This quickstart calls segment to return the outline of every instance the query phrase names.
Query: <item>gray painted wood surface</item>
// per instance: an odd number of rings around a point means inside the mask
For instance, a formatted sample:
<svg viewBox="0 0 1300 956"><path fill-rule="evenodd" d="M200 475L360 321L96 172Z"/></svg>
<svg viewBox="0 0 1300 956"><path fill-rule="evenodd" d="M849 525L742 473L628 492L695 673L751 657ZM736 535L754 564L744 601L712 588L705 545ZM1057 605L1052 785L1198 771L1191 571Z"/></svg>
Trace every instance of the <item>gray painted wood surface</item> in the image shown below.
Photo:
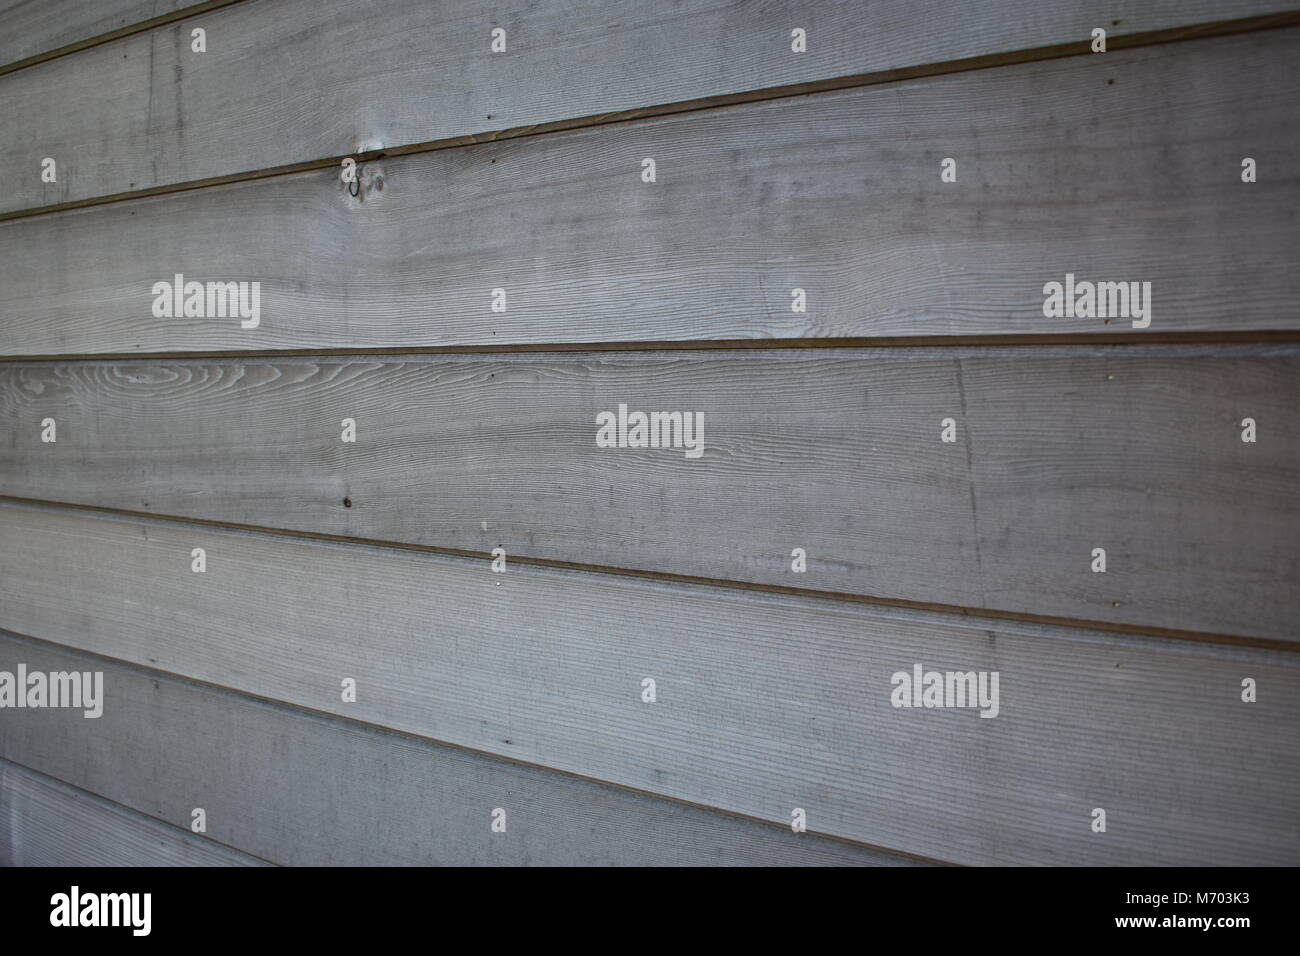
<svg viewBox="0 0 1300 956"><path fill-rule="evenodd" d="M354 199L331 168L0 222L0 357L335 349L339 357L0 363L0 494L473 552L469 557L0 502L0 628L0 668L106 670L105 717L30 708L0 713L0 863L585 864L1244 864L1300 864L1300 658L1294 652L1300 551L1299 344L653 352L654 342L1030 334L1294 333L1298 327L1295 89L1300 88L1300 27L1122 50L1135 33L1284 9L1276 2L1012 2L976 9L948 0L818 4L688 0L670 9L619 2L253 0L202 16L210 53L189 52L190 22L158 28L0 76L0 213L460 136L464 147L367 161ZM0 1L0 64L112 27L143 5L113 0L79 12ZM1152 325L1043 317L1043 283L1065 276L1152 283ZM152 284L181 272L190 280L260 280L263 322L151 316ZM623 403L635 410L704 412L706 451L597 449L595 415ZM1147 629L1146 636L523 564L521 557ZM998 672L1000 712L892 708L890 675L912 669ZM926 66L946 74L736 106L747 90ZM583 345L637 347L641 352L360 359L352 350ZM1113 51L1012 65L1016 50L1086 40L1094 25L1111 31ZM662 104L732 96L731 105L656 117ZM626 121L555 133L576 118L621 111ZM998 68L955 73L955 59L1004 55ZM187 833L191 807L206 807L211 840ZM791 808L806 808L811 834L790 833ZM789 52L793 26L809 29L809 53ZM491 27L508 30L509 52L488 52ZM58 184L39 182L45 155L59 158ZM1259 183L1239 181L1243 156L1259 161ZM790 573L791 548L808 550L808 574ZM490 832L492 807L508 808L508 833ZM358 443L339 442L341 418L358 420ZM1093 547L1107 548L1108 573L1090 573ZM44 417L58 419L58 443L39 441ZM1239 441L1244 417L1258 421L1258 443ZM511 556L506 574L489 569L494 546ZM1259 703L1240 701L1242 679L1258 681ZM508 290L509 312L488 309L496 286ZM959 181L940 183L940 160L952 156ZM792 288L807 290L808 312L790 311ZM340 679L358 680L357 701L340 700ZM658 182L640 182L645 156L657 160Z"/></svg>
<svg viewBox="0 0 1300 956"><path fill-rule="evenodd" d="M1294 864L1299 861L1300 759L1293 742L1300 711L1300 656L1288 653L966 618L520 566L497 575L482 561L9 506L0 507L0 626L252 694L788 825L793 807L806 809L809 828L936 859L975 864ZM95 720L28 717L16 759L59 775L134 806L156 787L165 802L185 786L190 772L155 753L153 724L167 751L254 747L239 767L257 768L264 736L276 742L293 722L280 710L256 724L179 702L197 729L177 727L172 704L124 717L134 692L111 690L103 719L129 720L131 745L93 737ZM999 715L987 720L972 709L907 709L891 707L892 675L920 663L926 670L1000 672ZM389 812L341 783L290 769L285 787L302 794L332 793L339 816ZM201 754L202 784L260 794L263 778L231 777L222 762ZM110 768L132 761L165 768L127 797ZM347 760L383 761L376 739L359 730ZM217 838L286 863L263 844L223 831ZM88 769L72 741L93 739L99 755ZM1107 835L1090 832L1091 811L1100 805L1109 815ZM298 732L269 747L288 758L300 752ZM1244 676L1258 681L1258 704L1239 701ZM421 791L426 786L393 770L394 790ZM139 808L168 819L185 807L179 802ZM193 547L207 549L207 572L189 570ZM340 701L344 677L357 680L357 702ZM334 765L325 743L302 760ZM641 701L644 678L656 680L656 703ZM472 861L477 817L461 844Z"/></svg>
<svg viewBox="0 0 1300 956"><path fill-rule="evenodd" d="M184 829L161 822L5 760L0 760L0 866L265 866L265 862L193 834Z"/></svg>
<svg viewBox="0 0 1300 956"><path fill-rule="evenodd" d="M195 685L0 635L0 669L20 660L47 670L104 669L106 702L103 716L92 721L65 710L24 710L8 713L0 753L161 819L189 822L193 807L205 808L209 837L279 863L300 865L897 865L911 862L908 858L770 824L664 800L623 789ZM491 832L492 811L505 809L506 833Z"/></svg>
<svg viewBox="0 0 1300 956"><path fill-rule="evenodd" d="M974 8L960 0L910 0L746 3L739 0L692 0L667 6L630 0L587 0L542 4L511 0L404 0L382 3L347 0L263 0L218 11L12 75L0 97L0 128L13 132L0 147L0 167L7 171L0 212L382 148L770 87L1064 43L1086 51L1094 26L1122 35L1285 10L1295 4L1281 0L1086 0L1018 0ZM45 155L63 160L65 173L56 186L40 182L38 162ZM207 53L192 53L190 30L197 24L207 29ZM808 30L808 52L791 52L791 29ZM492 29L506 29L507 52L490 52Z"/></svg>
<svg viewBox="0 0 1300 956"><path fill-rule="evenodd" d="M1300 150L1293 92L1300 87L1300 29L1110 53L748 105L385 160L363 166L361 195L353 199L335 171L325 170L0 223L0 275L5 320L0 355L173 351L465 346L591 342L1053 333L1149 334L1297 328L1297 174L1286 159ZM260 326L252 330L231 319L153 317L153 284L178 274L197 280L260 281ZM1151 282L1150 327L1136 330L1128 319L1044 317L1045 282L1078 280ZM1259 162L1259 182L1240 182L1242 153ZM940 182L941 159L958 159L958 183ZM657 161L657 183L640 180L645 156ZM492 289L505 288L507 312L491 312ZM794 287L807 291L807 313L792 312Z"/></svg>
<svg viewBox="0 0 1300 956"><path fill-rule="evenodd" d="M513 556L1159 628L1294 640L1300 570L1300 437L1293 413L1300 388L1300 345L960 348L414 357L408 360L12 364L0 366L0 495L488 553L500 546ZM705 451L692 461L683 448L599 448L596 416L622 404L631 410L703 413ZM1241 421L1255 418L1259 441L1243 444ZM57 443L40 441L45 418L57 421ZM344 418L356 421L357 442L340 441ZM792 572L793 549L807 552L807 573ZM1107 550L1106 573L1091 571L1095 548ZM957 443L940 442L946 418L956 423Z"/></svg>
<svg viewBox="0 0 1300 956"><path fill-rule="evenodd" d="M0 0L0 69L17 62L122 29L192 5L185 0ZM73 76L80 71L74 67ZM0 124L5 125L7 117Z"/></svg>

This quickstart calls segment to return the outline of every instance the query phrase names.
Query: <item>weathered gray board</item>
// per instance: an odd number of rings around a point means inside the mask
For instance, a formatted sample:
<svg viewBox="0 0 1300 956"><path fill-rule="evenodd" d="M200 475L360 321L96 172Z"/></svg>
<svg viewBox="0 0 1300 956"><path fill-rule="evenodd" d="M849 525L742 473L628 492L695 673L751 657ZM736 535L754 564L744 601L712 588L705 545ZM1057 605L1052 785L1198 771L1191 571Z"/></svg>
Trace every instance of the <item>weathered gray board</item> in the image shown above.
<svg viewBox="0 0 1300 956"><path fill-rule="evenodd" d="M209 837L268 859L290 865L773 865L901 865L910 859L780 826L669 801L623 789L277 705L0 635L0 668L13 669L18 660L46 670L104 670L106 703L103 716L93 720L67 710L21 710L6 714L0 753L156 817L187 825L194 807L205 809ZM491 832L492 812L506 809L506 833Z"/></svg>
<svg viewBox="0 0 1300 956"><path fill-rule="evenodd" d="M246 692L788 825L793 807L805 808L810 829L961 863L1254 864L1300 862L1300 757L1293 743L1300 712L1300 654L1004 623L988 627L960 617L518 566L496 575L484 561L9 506L0 507L0 626ZM105 717L130 722L121 743L92 738L99 751L91 769L48 712L27 721L20 759L162 818L187 814L188 747L258 747L238 765L259 771L263 746L292 758L300 738L264 743L275 729L185 703L193 730L163 705L123 717L135 693L109 685ZM918 663L926 669L1000 672L999 716L987 720L972 709L894 709L891 676ZM301 756L308 770L286 769L287 793L331 792L330 767L352 765L327 742ZM192 755L202 793L222 782L237 794L262 793L264 778L246 778L206 752ZM345 788L337 797L338 814L388 814L369 795ZM476 799L465 853L473 860L481 814L502 803L489 792ZM279 849L223 829L217 838L284 863ZM135 781L111 768L163 761L155 779ZM394 790L426 791L425 784L394 768ZM1091 833L1091 811L1100 805L1109 815L1106 835ZM1258 681L1258 704L1240 702L1242 677ZM344 677L357 680L356 703L340 701ZM207 572L189 569L194 547L206 549ZM644 678L656 680L656 703L642 702ZM164 750L176 758L154 757L153 725ZM157 804L145 802L152 786L167 788ZM410 831L400 823L393 832L399 846ZM68 734L97 721L75 719ZM346 752L382 749L358 742Z"/></svg>
<svg viewBox="0 0 1300 956"><path fill-rule="evenodd" d="M0 89L0 127L12 133L0 145L0 169L6 172L0 212L390 147L784 85L1066 43L1087 51L1095 26L1121 35L1286 10L1296 4L1277 0L1119 0L1021 0L974 6L961 0L811 3L789 0L759 4L728 0L692 0L668 6L636 0L581 0L560 5L510 0L403 0L375 6L348 0L279 0L242 4L15 74ZM58 184L41 183L38 163L48 155L64 163ZM207 53L191 51L191 29L198 24L207 30ZM791 30L808 30L808 52L791 52ZM506 30L507 52L491 53L492 29Z"/></svg>
<svg viewBox="0 0 1300 956"><path fill-rule="evenodd" d="M1029 333L1110 333L1133 336L1175 331L1223 331L1300 328L1297 199L1295 92L1300 86L1300 29L1110 53L734 107L386 160L363 167L360 197L352 198L334 170L324 170L0 223L1 355L172 351L461 346L552 343ZM1136 330L1129 319L1044 317L1044 285L1069 273L1081 280L1151 282L1150 327ZM236 318L154 318L155 282L188 279L260 281L260 326L245 330ZM1243 153L1259 162L1259 182L1240 182ZM939 181L943 158L957 158L957 183ZM644 157L657 161L657 183L641 182ZM507 312L492 312L492 289L505 288ZM807 313L792 312L794 288L807 291Z"/></svg>
<svg viewBox="0 0 1300 956"><path fill-rule="evenodd" d="M1300 576L1300 429L1293 413L1300 396L1300 344L1230 346L1140 346L673 352L421 357L322 364L306 359L0 365L0 495L488 553L500 545L508 555L1148 627L1294 640L1300 595L1291 584ZM690 460L683 448L597 448L597 415L624 405L631 411L680 411L704 415L704 455ZM1257 421L1258 442L1241 441L1245 417ZM796 547L807 552L807 573L791 571ZM356 443L341 442L343 419L356 422ZM57 443L40 439L47 417L57 422ZM1106 573L1092 572L1095 548L1106 549ZM946 418L954 420L958 442L940 442Z"/></svg>
<svg viewBox="0 0 1300 956"><path fill-rule="evenodd" d="M0 0L0 71L11 64L134 25L194 4L181 0ZM7 111L0 106L0 127L8 122ZM17 143L6 142L6 147L12 149ZM6 94L0 101L8 100Z"/></svg>
<svg viewBox="0 0 1300 956"><path fill-rule="evenodd" d="M265 862L193 834L177 826L168 825L5 760L0 760L0 866L264 866Z"/></svg>

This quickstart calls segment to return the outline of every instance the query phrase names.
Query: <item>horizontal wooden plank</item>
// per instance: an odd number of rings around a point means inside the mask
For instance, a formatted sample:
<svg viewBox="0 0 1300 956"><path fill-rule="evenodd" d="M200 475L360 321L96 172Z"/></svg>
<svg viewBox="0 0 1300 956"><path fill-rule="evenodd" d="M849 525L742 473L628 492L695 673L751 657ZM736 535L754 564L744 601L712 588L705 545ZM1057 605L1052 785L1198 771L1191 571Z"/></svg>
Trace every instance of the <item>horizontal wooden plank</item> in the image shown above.
<svg viewBox="0 0 1300 956"><path fill-rule="evenodd" d="M0 866L265 866L265 862L208 840L177 826L168 825L8 761L0 759Z"/></svg>
<svg viewBox="0 0 1300 956"><path fill-rule="evenodd" d="M6 320L0 355L324 348L421 348L564 343L1001 334L1210 332L1296 329L1300 276L1291 260L1300 232L1293 210L1298 174L1282 159L1300 150L1300 129L1292 120L1294 90L1300 85L1300 30L1282 30L869 87L389 159L364 165L358 198L329 169L0 223L0 279ZM180 274L190 281L259 281L257 327L230 318L154 317L154 285ZM1150 282L1149 320L1045 317L1044 285L1070 274L1082 281ZM1259 162L1259 182L1240 182L1243 155ZM958 183L939 181L943 158L958 159ZM657 160L655 184L640 180L644 157ZM796 287L806 292L806 312L792 312ZM491 311L496 288L505 289L505 312Z"/></svg>
<svg viewBox="0 0 1300 956"><path fill-rule="evenodd" d="M897 865L911 862L905 857L684 804L332 718L323 717L0 635L0 667L12 670L18 661L47 670L104 670L105 710L97 720L66 710L20 710L7 715L0 751L161 819L188 822L195 806L206 810L207 836L284 864L308 865ZM505 833L491 831L494 809L505 809ZM123 771L143 766L149 773Z"/></svg>
<svg viewBox="0 0 1300 956"><path fill-rule="evenodd" d="M537 4L520 0L394 0L375 10L348 0L280 0L237 5L11 76L0 99L0 127L12 132L0 146L0 167L8 171L0 212L378 149L735 93L1064 43L1087 50L1093 27L1108 28L1116 39L1136 33L1277 12L1295 5L1287 0L1052 0L1018 0L974 9L958 0L808 3L784 0L757 5L731 0L685 0L669 8L627 0L571 0L562 4ZM63 163L58 183L43 183L39 163L47 155ZM207 31L206 53L193 52L191 30L198 24ZM807 30L807 52L792 51L793 28ZM506 52L491 52L493 29L506 30Z"/></svg>
<svg viewBox="0 0 1300 956"><path fill-rule="evenodd" d="M1156 628L1294 641L1300 594L1286 584L1300 576L1300 429L1292 412L1300 396L1300 346L1290 345L894 349L424 357L320 363L308 360L0 365L0 495L486 553L501 546L510 556ZM620 409L704 416L703 453L677 448L598 448L598 416ZM1246 417L1257 422L1258 442L1241 441ZM345 418L356 422L356 442L341 441ZM807 552L807 572L793 571L794 549ZM56 443L42 441L44 420L56 421ZM1092 571L1096 548L1106 550L1106 573ZM945 419L952 419L956 442L941 441Z"/></svg>
<svg viewBox="0 0 1300 956"><path fill-rule="evenodd" d="M157 17L175 13L189 6L208 6L180 0L95 0L91 3L79 0L0 0L0 69L0 73L9 65L121 30Z"/></svg>
<svg viewBox="0 0 1300 956"><path fill-rule="evenodd" d="M11 506L0 506L0 626L271 699L789 825L793 808L805 808L809 828L938 859L977 864L1254 864L1299 862L1300 757L1292 743L1300 708L1300 657L1293 653L966 619L960 617L522 566L494 574L485 561ZM181 729L170 705L123 718L133 695L109 683L104 718L160 725L168 756L135 755L135 764L223 766L205 751L235 742L329 769L341 760L267 729L177 703L195 729ZM893 708L893 673L925 669L999 672L999 715L984 720L973 710ZM60 731L31 729L18 759L64 776L80 751ZM284 862L271 848L226 829L217 838ZM98 776L83 784L127 803L141 798ZM189 807L181 797L143 810L170 820ZM1110 817L1106 835L1090 832L1091 811L1100 805ZM1258 681L1258 703L1240 702L1242 678ZM190 553L205 547L207 572L192 573ZM264 791L260 777L237 781L240 794ZM340 700L344 678L357 680L356 702ZM407 780L396 762L375 780ZM656 702L641 700L646 677L656 680ZM295 790L334 792L314 777ZM115 758L104 757L94 771L111 776ZM214 774L197 770L196 787L209 788Z"/></svg>

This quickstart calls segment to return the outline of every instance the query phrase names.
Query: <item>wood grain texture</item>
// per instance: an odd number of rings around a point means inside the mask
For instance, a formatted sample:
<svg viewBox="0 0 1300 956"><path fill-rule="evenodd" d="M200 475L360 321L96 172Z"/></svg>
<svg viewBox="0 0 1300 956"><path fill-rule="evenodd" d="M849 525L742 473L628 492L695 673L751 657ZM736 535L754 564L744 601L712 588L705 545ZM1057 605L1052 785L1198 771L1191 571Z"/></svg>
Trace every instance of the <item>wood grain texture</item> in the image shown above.
<svg viewBox="0 0 1300 956"><path fill-rule="evenodd" d="M266 866L265 862L151 818L5 760L0 760L0 866Z"/></svg>
<svg viewBox="0 0 1300 956"><path fill-rule="evenodd" d="M1300 431L1293 414L1300 388L1300 345L899 349L420 357L402 361L227 360L202 363L19 363L0 366L0 495L486 553L499 546L512 556L1183 631L1294 641L1300 567ZM681 448L599 448L596 416L622 404L633 410L702 413L705 452L692 461ZM1241 442L1241 421L1256 419L1259 442ZM1091 572L1094 548L1107 550L1107 573ZM45 418L57 421L57 443L40 441ZM808 572L790 570L795 547L807 552ZM956 422L958 442L940 442L945 418ZM345 417L357 424L357 442L340 441Z"/></svg>
<svg viewBox="0 0 1300 956"><path fill-rule="evenodd" d="M810 829L943 860L976 864L1296 864L1300 757L1292 743L1300 708L1300 659L1289 653L1007 623L990 627L960 617L519 566L497 575L482 561L5 505L0 510L0 626L251 694L789 825L792 807L805 808ZM917 663L928 669L1000 672L1000 715L984 720L974 710L894 709L890 676ZM207 732L181 732L170 707L153 707L137 722L200 747L275 745L279 754L297 755L298 741L176 704ZM58 754L57 774L107 771L117 757L87 762L46 714L28 719L18 760L42 768ZM217 838L286 863L270 848L227 831ZM124 719L123 689L110 690L103 721ZM96 778L73 782L130 804L134 799ZM1091 809L1106 807L1110 828L1104 837L1089 831ZM188 555L195 546L207 549L208 571L194 575ZM1257 679L1259 703L1240 703L1241 680ZM356 703L339 701L343 677L357 680ZM645 677L656 679L656 703L640 700ZM140 808L168 819L186 805L173 806ZM261 778L240 781L239 792L262 792ZM79 716L70 732L94 733Z"/></svg>
<svg viewBox="0 0 1300 956"><path fill-rule="evenodd" d="M0 223L0 282L5 320L0 355L327 348L411 348L602 342L1003 334L1213 332L1297 328L1298 173L1283 159L1300 151L1293 92L1300 84L1300 30L1284 30L959 74L407 156L364 165L360 197L352 198L334 170L324 170ZM152 317L153 285L179 273L196 280L260 281L261 325L250 330L229 319ZM1143 331L1124 319L1046 318L1043 286L1068 274L1091 281L1151 281L1151 325ZM1258 183L1239 181L1243 154L1260 163ZM939 181L944 157L958 159L958 183ZM508 312L491 312L491 289L506 288ZM657 183L640 181L642 158L657 160ZM807 290L807 313L792 312L793 288Z"/></svg>
<svg viewBox="0 0 1300 956"><path fill-rule="evenodd" d="M240 4L12 75L0 100L0 128L13 132L0 147L0 168L31 172L7 177L0 212L384 148L770 87L1064 43L1086 50L1092 28L1105 25L1115 36L1281 11L1295 5L1283 0L1086 0L1017 0L974 9L958 0L804 3L788 0L756 4L733 0L688 0L668 6L625 0L572 0L544 5L516 0L398 0L379 4L354 0L280 0ZM65 172L56 186L40 182L39 161L45 155L63 159ZM192 53L190 30L197 24L208 30L208 52ZM793 27L808 30L808 52L791 52ZM506 29L507 52L491 53L491 30Z"/></svg>
<svg viewBox="0 0 1300 956"><path fill-rule="evenodd" d="M161 819L188 821L195 805L206 809L209 837L288 865L907 865L909 858L656 797L249 698L0 636L0 668L19 660L47 669L104 669L106 702L103 717L90 721L66 711L14 711L0 740L1 752ZM490 832L493 809L506 809L506 833ZM148 773L122 772L127 767L148 767Z"/></svg>
<svg viewBox="0 0 1300 956"><path fill-rule="evenodd" d="M0 71L8 65L125 28L194 5L182 0L17 0L0 0Z"/></svg>

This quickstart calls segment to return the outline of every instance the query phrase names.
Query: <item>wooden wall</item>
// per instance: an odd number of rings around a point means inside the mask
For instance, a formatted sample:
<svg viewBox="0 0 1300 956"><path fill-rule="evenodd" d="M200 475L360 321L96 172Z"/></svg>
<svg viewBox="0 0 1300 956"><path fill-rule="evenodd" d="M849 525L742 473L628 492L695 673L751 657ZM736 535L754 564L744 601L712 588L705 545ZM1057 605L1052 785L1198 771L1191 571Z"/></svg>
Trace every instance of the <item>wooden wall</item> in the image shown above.
<svg viewBox="0 0 1300 956"><path fill-rule="evenodd" d="M103 710L0 706L0 861L7 864L980 865L1294 865L1299 862L1300 594L1300 343L1295 96L1300 87L1300 9L1263 0L763 3L283 0L47 5L48 17L0 0L0 399L0 672L103 672ZM915 667L1000 675L997 716L977 707L899 707L892 676ZM703 449L601 447L596 421L617 408L703 415ZM1149 318L1045 315L1045 283L1082 280L1150 283ZM154 284L185 280L260 283L259 317L158 314Z"/></svg>

